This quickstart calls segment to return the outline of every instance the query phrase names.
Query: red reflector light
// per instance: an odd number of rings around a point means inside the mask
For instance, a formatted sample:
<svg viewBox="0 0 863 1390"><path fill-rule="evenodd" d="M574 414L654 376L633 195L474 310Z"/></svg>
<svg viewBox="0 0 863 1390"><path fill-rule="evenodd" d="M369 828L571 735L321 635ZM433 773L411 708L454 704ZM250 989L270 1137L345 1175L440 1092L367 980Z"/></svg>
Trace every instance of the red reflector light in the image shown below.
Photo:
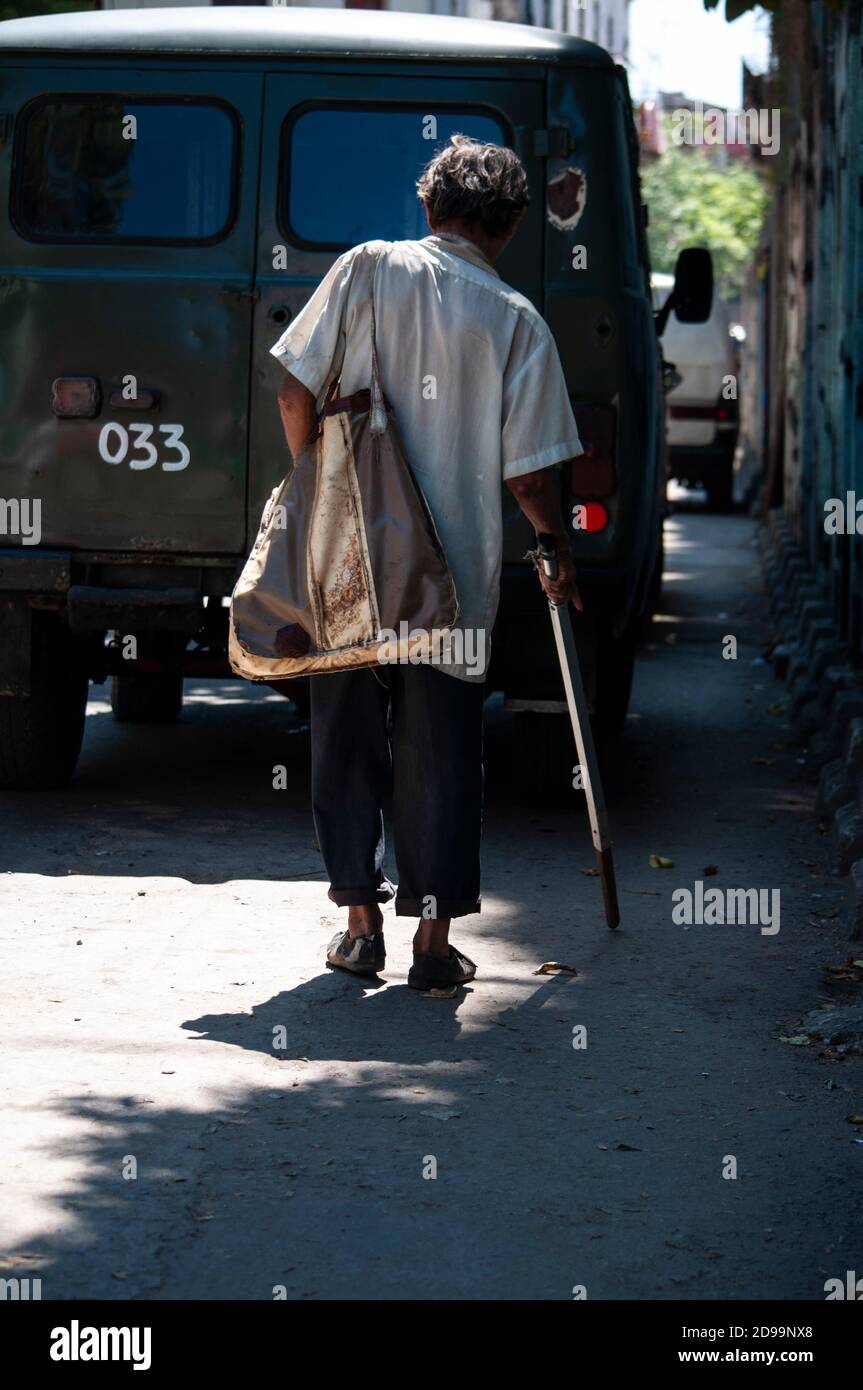
<svg viewBox="0 0 863 1390"><path fill-rule="evenodd" d="M574 531L599 532L608 524L609 516L607 509L599 502L585 502L583 503L574 503L572 510L572 526Z"/></svg>

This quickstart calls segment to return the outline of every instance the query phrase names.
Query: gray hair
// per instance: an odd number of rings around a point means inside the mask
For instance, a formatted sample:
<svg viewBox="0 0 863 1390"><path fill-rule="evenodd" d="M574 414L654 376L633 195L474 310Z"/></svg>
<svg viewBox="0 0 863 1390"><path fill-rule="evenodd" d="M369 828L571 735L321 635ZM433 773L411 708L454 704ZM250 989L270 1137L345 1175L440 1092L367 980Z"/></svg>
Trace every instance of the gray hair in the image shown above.
<svg viewBox="0 0 863 1390"><path fill-rule="evenodd" d="M478 222L487 236L503 236L511 227L517 216L529 203L527 176L523 165L513 151L506 147L480 142L460 134L454 134L449 144L436 154L423 171L416 185L419 198L426 205L431 223L436 225L456 218L471 224Z"/></svg>

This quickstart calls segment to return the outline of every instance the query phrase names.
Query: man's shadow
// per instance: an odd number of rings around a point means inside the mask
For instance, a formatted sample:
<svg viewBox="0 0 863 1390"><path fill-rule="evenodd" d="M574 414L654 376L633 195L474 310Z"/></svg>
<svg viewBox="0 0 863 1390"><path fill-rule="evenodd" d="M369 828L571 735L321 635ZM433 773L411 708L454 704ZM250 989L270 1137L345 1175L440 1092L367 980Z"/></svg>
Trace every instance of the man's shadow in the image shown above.
<svg viewBox="0 0 863 1390"><path fill-rule="evenodd" d="M381 1061L424 1064L435 1059L450 1059L462 1029L456 1013L467 996L463 987L451 998L426 998L403 983L386 984L379 976L365 979L331 969L252 1007L251 1012L212 1014L182 1023L185 1030L199 1034L193 1041L216 1041L272 1056L278 1060Z"/></svg>

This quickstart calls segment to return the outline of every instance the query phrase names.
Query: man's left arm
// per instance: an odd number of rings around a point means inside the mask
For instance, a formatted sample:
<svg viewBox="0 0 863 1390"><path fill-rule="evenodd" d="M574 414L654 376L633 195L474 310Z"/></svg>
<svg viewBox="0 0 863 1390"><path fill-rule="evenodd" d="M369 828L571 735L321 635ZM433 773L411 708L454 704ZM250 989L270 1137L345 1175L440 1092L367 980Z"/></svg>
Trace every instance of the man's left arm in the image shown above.
<svg viewBox="0 0 863 1390"><path fill-rule="evenodd" d="M341 371L345 347L345 329L358 247L337 259L302 310L271 350L284 367L286 373L278 392L279 409L289 449L294 458L303 452L315 423L317 410L330 383Z"/></svg>
<svg viewBox="0 0 863 1390"><path fill-rule="evenodd" d="M312 392L290 372L287 372L278 390L278 405L288 447L292 456L296 458L303 452L316 422L316 399Z"/></svg>

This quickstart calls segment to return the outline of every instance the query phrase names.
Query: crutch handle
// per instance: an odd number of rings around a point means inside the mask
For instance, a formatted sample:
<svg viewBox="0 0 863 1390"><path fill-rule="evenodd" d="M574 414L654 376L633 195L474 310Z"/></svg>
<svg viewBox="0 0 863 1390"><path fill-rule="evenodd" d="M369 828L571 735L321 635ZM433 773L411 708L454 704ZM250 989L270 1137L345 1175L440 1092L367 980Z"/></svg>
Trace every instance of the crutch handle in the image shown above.
<svg viewBox="0 0 863 1390"><path fill-rule="evenodd" d="M551 580L556 580L559 573L556 539L551 533L537 533L537 554L544 573Z"/></svg>

